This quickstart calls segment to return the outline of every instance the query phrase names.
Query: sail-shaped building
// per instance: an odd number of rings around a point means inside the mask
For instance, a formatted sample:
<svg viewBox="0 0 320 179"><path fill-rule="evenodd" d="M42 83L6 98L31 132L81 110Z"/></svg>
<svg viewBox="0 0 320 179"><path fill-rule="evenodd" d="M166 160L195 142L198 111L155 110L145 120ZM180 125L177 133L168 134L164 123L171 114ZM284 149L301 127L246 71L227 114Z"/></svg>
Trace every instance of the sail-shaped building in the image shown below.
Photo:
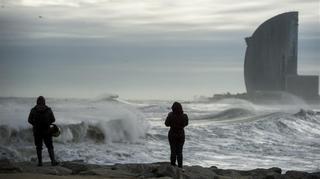
<svg viewBox="0 0 320 179"><path fill-rule="evenodd" d="M320 97L319 96L319 76L300 76L297 72L297 56L298 48L297 50L298 38L298 12L288 12L276 16L266 21L257 28L251 37L246 38L247 47L245 55L244 72L245 81L247 92L249 96L261 92L288 92L308 100Z"/></svg>

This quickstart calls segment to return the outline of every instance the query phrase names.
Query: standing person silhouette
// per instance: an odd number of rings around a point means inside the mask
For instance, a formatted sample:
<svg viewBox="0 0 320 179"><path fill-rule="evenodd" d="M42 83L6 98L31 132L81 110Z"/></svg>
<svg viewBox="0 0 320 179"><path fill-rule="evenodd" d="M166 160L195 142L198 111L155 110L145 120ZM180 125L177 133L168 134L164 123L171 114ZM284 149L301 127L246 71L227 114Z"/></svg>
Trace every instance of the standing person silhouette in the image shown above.
<svg viewBox="0 0 320 179"><path fill-rule="evenodd" d="M168 135L171 153L170 159L171 163L172 166L176 166L176 161L177 159L179 169L180 168L182 168L183 160L183 155L182 153L183 147L185 140L185 134L184 129L188 124L188 118L187 114L184 114L182 107L182 105L178 102L174 102L171 108L173 110L168 115L165 122L165 125L170 128Z"/></svg>
<svg viewBox="0 0 320 179"><path fill-rule="evenodd" d="M51 132L50 134L50 131L49 133L50 125L55 122L55 118L53 113L51 109L45 104L45 99L42 95L37 98L37 102L36 106L31 109L28 119L28 121L33 127L34 142L35 142L38 160L38 166L42 166L42 150L43 142L44 142L48 150L49 156L51 160L51 165L54 166L58 165L58 163L55 159L54 155L54 151Z"/></svg>

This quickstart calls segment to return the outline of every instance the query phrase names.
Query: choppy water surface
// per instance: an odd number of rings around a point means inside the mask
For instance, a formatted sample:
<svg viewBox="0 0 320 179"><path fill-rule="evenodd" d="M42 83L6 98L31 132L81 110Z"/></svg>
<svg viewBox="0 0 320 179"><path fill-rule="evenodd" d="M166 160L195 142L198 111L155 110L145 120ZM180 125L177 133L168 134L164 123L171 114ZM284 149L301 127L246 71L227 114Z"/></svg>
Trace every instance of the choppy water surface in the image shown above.
<svg viewBox="0 0 320 179"><path fill-rule="evenodd" d="M264 105L257 105L243 100L229 99L215 102L205 101L191 101L183 103L184 109L189 116L189 125L186 129L186 141L184 149L185 165L217 166L221 168L250 169L261 167L267 168L276 166L286 170L318 171L320 167L320 115L311 112L296 114L301 108L307 110L320 111L320 105L307 105L302 103L287 105L274 104ZM167 161L169 157L169 146L167 140L168 129L164 125L164 120L171 107L172 102L164 101L129 101L111 99L91 100L67 99L48 99L47 103L53 109L57 122L62 130L62 135L55 139L54 145L57 157L61 160L82 160L86 162L104 164L142 162L152 162ZM28 113L35 103L35 99L25 98L0 98L0 146L1 158L10 158L18 161L29 160L36 157L31 128L27 121ZM44 152L46 158L48 159L46 152Z"/></svg>

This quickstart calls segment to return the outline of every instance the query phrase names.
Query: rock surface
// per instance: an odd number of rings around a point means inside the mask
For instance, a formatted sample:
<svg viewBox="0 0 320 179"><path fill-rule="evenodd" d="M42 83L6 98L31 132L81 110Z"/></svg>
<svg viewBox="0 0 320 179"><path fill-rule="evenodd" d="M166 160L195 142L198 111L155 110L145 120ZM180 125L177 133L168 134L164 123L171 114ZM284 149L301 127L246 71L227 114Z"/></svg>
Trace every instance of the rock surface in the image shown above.
<svg viewBox="0 0 320 179"><path fill-rule="evenodd" d="M288 171L283 175L281 168L257 169L245 171L226 169L219 169L213 166L208 168L199 166L185 166L183 171L176 167L172 167L169 163L163 162L147 164L126 164L104 165L87 164L80 161L73 161L63 162L58 166L52 167L49 163L45 163L43 167L37 167L35 163L27 162L14 163L7 160L0 160L0 175L7 174L17 174L22 173L29 174L57 176L71 177L90 178L94 177L94 176L106 178L124 178L128 179L135 178L150 178L148 179L156 178L167 179L171 178L176 179L320 179L320 172L311 173L299 171Z"/></svg>

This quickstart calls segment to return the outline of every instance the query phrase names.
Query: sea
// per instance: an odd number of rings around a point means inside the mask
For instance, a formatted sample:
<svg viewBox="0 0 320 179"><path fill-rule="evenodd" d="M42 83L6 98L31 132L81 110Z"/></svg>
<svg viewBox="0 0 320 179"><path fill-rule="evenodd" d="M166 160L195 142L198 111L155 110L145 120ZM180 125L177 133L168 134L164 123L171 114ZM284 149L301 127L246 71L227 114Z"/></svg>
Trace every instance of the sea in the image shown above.
<svg viewBox="0 0 320 179"><path fill-rule="evenodd" d="M205 167L214 166L225 169L232 169L247 170L259 168L281 167L284 171L291 170L296 170L312 172L320 170L320 104L308 104L299 99L292 99L285 101L277 101L257 104L241 99L232 99L212 100L208 98L196 98L192 100L181 101L184 111L189 117L189 124L185 129L186 138L183 150L184 165L199 165ZM94 164L137 163L169 162L170 150L167 136L170 129L163 124L174 101L158 100L126 100L113 96L91 99L64 99L48 98L46 102L53 110L57 124L61 130L61 135L54 138L54 148L57 160L68 161L76 160ZM27 121L30 110L35 104L36 98L0 98L0 159L9 159L13 161L36 161L36 153L33 138L32 127ZM45 161L50 161L44 145L43 155Z"/></svg>

